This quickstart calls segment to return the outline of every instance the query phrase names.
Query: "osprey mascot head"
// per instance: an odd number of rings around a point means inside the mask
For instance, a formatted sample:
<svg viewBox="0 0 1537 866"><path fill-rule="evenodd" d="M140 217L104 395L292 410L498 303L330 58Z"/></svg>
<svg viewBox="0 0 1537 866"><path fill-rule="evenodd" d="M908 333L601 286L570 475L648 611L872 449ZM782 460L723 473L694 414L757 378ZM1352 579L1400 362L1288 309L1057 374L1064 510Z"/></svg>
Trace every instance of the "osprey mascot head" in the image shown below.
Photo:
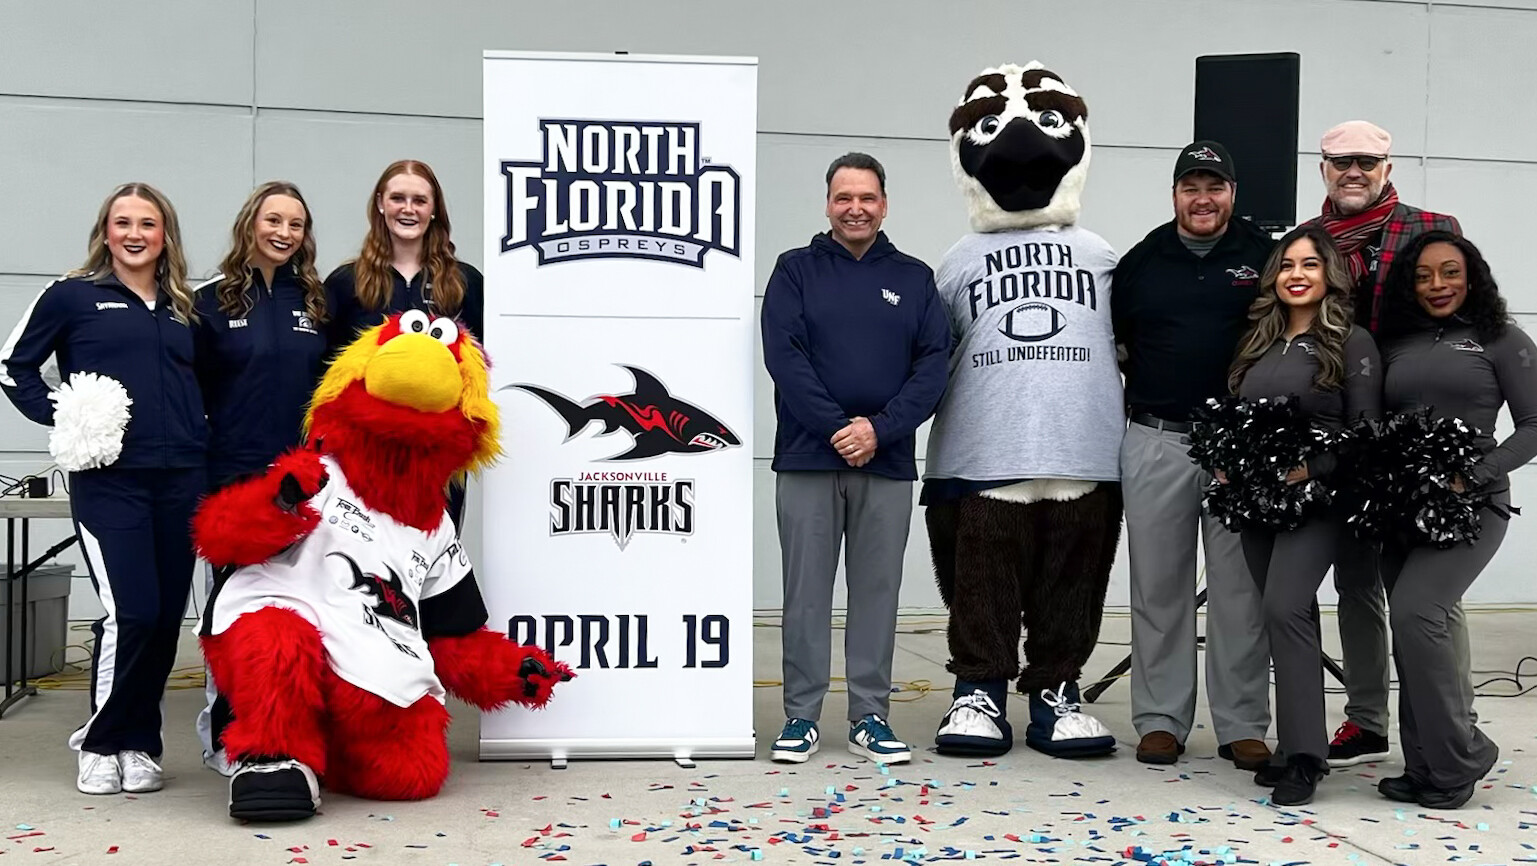
<svg viewBox="0 0 1537 866"><path fill-rule="evenodd" d="M1091 155L1087 105L1061 76L1033 63L989 68L968 82L949 120L952 169L967 202L973 233L960 239L945 256L935 280L959 339L953 351L950 380L930 435L923 499L940 592L950 610L950 670L957 676L952 703L935 738L941 754L999 755L1014 743L1006 707L1009 680L1030 697L1027 745L1058 757L1107 754L1116 743L1108 728L1080 710L1077 678L1095 644L1120 525L1119 448L1124 422L1110 313L1111 276L1117 257L1103 239L1077 225ZM1026 631L1024 666L1019 653L1021 623Z"/></svg>
<svg viewBox="0 0 1537 866"><path fill-rule="evenodd" d="M1024 67L1006 65L984 71L967 85L964 96L949 118L952 169L959 186L967 196L972 230L981 233L1076 224L1091 155L1087 108L1081 97L1056 74L1033 62Z"/></svg>
<svg viewBox="0 0 1537 866"><path fill-rule="evenodd" d="M469 563L446 511L445 487L455 475L485 466L498 455L498 414L488 394L488 365L476 339L453 320L409 310L364 333L335 359L314 395L307 420L310 444L282 456L261 476L223 488L206 499L194 519L194 541L220 573L203 628L202 644L214 679L234 714L220 741L236 769L231 780L229 814L244 820L290 820L315 814L320 786L375 799L421 799L435 795L448 775L446 692L490 711L510 704L540 707L570 671L537 647L518 646L485 627L488 615Z"/></svg>

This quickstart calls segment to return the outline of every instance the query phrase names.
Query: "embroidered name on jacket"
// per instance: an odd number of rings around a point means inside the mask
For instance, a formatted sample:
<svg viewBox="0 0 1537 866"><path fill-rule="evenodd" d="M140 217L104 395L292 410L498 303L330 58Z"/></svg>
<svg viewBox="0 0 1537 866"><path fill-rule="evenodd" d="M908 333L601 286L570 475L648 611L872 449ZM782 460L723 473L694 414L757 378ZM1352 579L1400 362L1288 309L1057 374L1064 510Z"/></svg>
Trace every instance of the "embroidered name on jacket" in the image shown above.
<svg viewBox="0 0 1537 866"><path fill-rule="evenodd" d="M562 261L596 258L640 258L703 267L704 254L712 249L739 257L740 209L740 178L728 164L714 163L702 155L701 125L697 123L546 119L539 122L544 154L540 160L502 160L500 169L505 179L505 228L500 247L504 253L526 246L535 246L540 266Z"/></svg>

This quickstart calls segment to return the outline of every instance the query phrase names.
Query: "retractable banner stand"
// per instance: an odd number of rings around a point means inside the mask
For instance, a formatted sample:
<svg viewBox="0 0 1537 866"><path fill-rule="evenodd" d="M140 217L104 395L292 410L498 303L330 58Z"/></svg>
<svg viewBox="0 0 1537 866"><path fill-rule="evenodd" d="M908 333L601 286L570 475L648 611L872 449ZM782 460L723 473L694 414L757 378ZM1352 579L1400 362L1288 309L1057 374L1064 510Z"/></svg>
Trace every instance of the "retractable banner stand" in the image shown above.
<svg viewBox="0 0 1537 866"><path fill-rule="evenodd" d="M490 52L484 55L484 134L486 334L505 456L484 479L482 583L493 625L520 643L541 645L578 672L541 712L515 707L482 716L482 759L752 757L752 460L756 59Z"/></svg>

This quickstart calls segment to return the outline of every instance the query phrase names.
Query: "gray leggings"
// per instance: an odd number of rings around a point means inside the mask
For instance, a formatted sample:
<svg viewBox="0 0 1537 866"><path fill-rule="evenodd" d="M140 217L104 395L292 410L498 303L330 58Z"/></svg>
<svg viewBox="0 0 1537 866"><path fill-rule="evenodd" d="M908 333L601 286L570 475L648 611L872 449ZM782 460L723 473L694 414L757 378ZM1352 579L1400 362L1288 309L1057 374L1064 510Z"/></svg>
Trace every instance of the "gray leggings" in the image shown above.
<svg viewBox="0 0 1537 866"><path fill-rule="evenodd" d="M1253 578L1260 587L1265 626L1276 682L1275 717L1279 749L1287 755L1306 755L1316 758L1320 765L1328 758L1328 737L1325 713L1321 639L1316 594L1334 559L1340 524L1332 513L1314 517L1294 531L1279 533L1247 529L1241 532L1243 550Z"/></svg>
<svg viewBox="0 0 1537 866"><path fill-rule="evenodd" d="M1407 775L1419 783L1449 790L1480 780L1498 760L1499 748L1470 721L1471 683L1457 657L1448 621L1461 597L1495 555L1508 530L1508 520L1486 508L1481 514L1482 532L1476 543L1443 550L1420 546L1406 550L1391 545L1384 548L1382 575L1388 593L1395 662L1399 680L1399 725ZM1493 495L1494 504L1503 511L1509 504L1509 491Z"/></svg>

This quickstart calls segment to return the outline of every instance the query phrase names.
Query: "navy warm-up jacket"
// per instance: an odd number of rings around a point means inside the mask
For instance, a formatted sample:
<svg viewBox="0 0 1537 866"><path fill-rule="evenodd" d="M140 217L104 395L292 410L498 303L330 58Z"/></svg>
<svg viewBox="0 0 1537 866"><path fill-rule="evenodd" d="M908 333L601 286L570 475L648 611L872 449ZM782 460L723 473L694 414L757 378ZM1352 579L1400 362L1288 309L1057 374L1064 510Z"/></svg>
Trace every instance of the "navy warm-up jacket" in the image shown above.
<svg viewBox="0 0 1537 866"><path fill-rule="evenodd" d="M304 413L327 361L327 339L323 324L311 320L305 306L304 288L289 265L278 269L269 288L258 271L245 291L253 306L245 314L232 318L219 308L218 290L223 280L218 276L197 288L196 305L199 320L195 330L197 370L210 425L209 480L215 487L265 468L275 457L299 444Z"/></svg>
<svg viewBox="0 0 1537 866"><path fill-rule="evenodd" d="M32 421L51 427L55 410L39 369L54 354L64 382L76 372L91 372L120 381L133 401L120 455L113 468L195 468L204 465L207 434L202 397L194 371L194 342L191 328L173 318L169 295L161 291L153 310L110 271L94 276L60 278L47 286L28 308L0 352L0 385L16 407Z"/></svg>
<svg viewBox="0 0 1537 866"><path fill-rule="evenodd" d="M431 285L426 283L425 271L419 272L410 282L391 268L392 290L386 309L370 310L362 307L357 297L354 264L350 262L339 267L325 279L331 318L327 328L332 349L339 350L349 346L361 331L382 323L390 314L418 308L431 316L450 315L431 304ZM451 315L471 330L477 340L484 341L484 276L474 267L462 262L457 263L466 288L461 308Z"/></svg>

